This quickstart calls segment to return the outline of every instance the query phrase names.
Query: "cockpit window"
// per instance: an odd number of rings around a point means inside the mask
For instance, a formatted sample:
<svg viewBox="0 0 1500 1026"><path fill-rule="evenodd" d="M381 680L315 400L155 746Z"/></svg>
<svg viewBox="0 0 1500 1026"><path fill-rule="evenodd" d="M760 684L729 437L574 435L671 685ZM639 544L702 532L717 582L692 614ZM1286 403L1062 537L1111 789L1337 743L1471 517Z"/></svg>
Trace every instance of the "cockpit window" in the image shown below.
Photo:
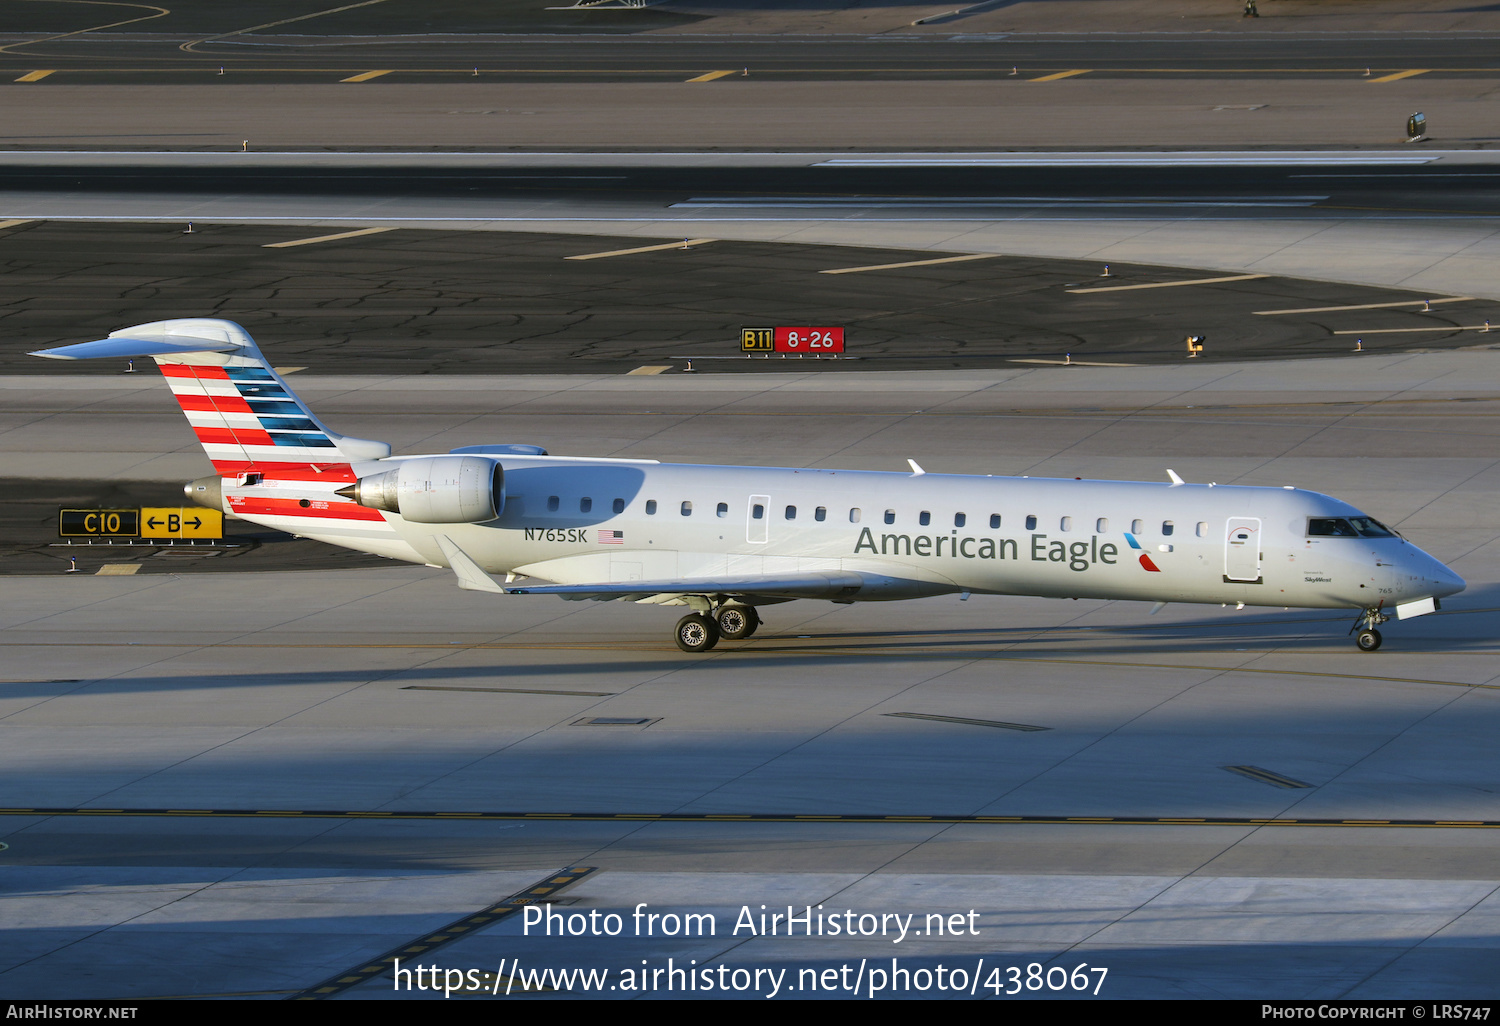
<svg viewBox="0 0 1500 1026"><path fill-rule="evenodd" d="M1396 536L1396 533L1374 519L1366 517L1348 518L1362 537L1389 537Z"/></svg>
<svg viewBox="0 0 1500 1026"><path fill-rule="evenodd" d="M1310 518L1308 522L1308 537L1392 537L1397 535L1392 531L1370 517L1351 517L1349 518Z"/></svg>

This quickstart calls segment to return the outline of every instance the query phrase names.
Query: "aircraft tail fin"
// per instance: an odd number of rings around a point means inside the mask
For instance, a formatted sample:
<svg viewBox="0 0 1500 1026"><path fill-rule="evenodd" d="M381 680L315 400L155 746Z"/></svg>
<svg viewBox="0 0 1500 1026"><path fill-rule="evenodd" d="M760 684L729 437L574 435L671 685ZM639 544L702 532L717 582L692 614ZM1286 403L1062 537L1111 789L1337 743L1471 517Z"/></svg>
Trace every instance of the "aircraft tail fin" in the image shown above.
<svg viewBox="0 0 1500 1026"><path fill-rule="evenodd" d="M216 470L223 476L292 465L316 468L322 466L385 458L391 451L389 444L341 436L324 426L269 365L248 333L237 323L220 319L191 318L154 322L117 330L104 340L43 350L30 355L62 360L149 357L156 361Z"/></svg>

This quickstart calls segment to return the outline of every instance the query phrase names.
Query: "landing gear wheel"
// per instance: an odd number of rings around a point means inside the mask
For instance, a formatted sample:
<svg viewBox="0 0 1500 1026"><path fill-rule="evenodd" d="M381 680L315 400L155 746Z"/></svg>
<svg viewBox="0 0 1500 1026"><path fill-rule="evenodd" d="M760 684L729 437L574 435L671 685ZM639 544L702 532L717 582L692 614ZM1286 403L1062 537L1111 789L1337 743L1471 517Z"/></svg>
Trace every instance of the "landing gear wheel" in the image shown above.
<svg viewBox="0 0 1500 1026"><path fill-rule="evenodd" d="M1380 648L1383 639L1381 633L1372 627L1359 632L1356 639L1358 647L1363 651L1372 652Z"/></svg>
<svg viewBox="0 0 1500 1026"><path fill-rule="evenodd" d="M676 644L681 650L691 653L704 652L712 649L719 640L719 631L713 619L701 614L695 613L684 617L678 622L675 633Z"/></svg>
<svg viewBox="0 0 1500 1026"><path fill-rule="evenodd" d="M731 605L723 608L718 612L716 620L719 634L723 639L736 640L747 639L753 635L761 622L753 606Z"/></svg>

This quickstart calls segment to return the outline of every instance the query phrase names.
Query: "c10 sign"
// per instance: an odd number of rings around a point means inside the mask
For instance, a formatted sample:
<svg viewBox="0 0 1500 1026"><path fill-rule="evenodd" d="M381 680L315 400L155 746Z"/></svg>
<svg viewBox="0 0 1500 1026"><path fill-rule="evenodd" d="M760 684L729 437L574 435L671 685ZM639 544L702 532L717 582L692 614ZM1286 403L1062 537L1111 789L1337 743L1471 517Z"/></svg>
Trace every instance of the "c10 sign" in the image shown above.
<svg viewBox="0 0 1500 1026"><path fill-rule="evenodd" d="M777 327L773 328L742 328L742 351L749 352L805 353L817 354L844 352L844 329L840 327Z"/></svg>

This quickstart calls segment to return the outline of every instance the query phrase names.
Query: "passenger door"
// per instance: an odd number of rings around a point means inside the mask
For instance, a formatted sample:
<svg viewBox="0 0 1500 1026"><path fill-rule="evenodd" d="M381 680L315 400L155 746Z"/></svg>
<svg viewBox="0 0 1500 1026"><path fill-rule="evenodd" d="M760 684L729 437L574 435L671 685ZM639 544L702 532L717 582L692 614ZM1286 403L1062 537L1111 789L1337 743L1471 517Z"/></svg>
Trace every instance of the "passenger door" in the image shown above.
<svg viewBox="0 0 1500 1026"><path fill-rule="evenodd" d="M1224 582L1260 583L1262 579L1261 566L1262 547L1261 522L1260 518L1228 518L1226 529Z"/></svg>

